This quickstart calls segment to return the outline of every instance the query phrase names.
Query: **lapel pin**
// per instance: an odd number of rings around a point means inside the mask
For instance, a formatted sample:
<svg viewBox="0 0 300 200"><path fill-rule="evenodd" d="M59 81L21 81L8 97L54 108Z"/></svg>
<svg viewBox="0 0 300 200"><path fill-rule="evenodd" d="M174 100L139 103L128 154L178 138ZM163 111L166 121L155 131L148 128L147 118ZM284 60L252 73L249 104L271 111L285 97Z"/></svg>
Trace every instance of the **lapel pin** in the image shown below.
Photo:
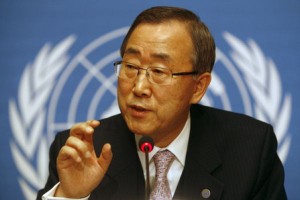
<svg viewBox="0 0 300 200"><path fill-rule="evenodd" d="M203 189L201 192L201 194L204 199L208 199L209 198L211 194L209 189Z"/></svg>

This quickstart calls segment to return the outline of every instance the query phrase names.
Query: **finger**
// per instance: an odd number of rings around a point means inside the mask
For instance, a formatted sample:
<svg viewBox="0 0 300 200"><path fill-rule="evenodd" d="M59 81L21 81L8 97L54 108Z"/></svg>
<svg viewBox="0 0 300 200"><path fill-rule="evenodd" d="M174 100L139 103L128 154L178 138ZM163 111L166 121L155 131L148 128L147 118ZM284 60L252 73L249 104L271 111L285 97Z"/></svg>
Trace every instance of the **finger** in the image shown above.
<svg viewBox="0 0 300 200"><path fill-rule="evenodd" d="M82 122L84 123L79 123L74 125L70 130L70 136L73 136L78 138L84 141L86 141L92 145L93 145L93 136L94 128L87 123L88 122ZM92 123L94 123L93 121Z"/></svg>
<svg viewBox="0 0 300 200"><path fill-rule="evenodd" d="M71 127L70 131L70 135L72 135L76 136L80 138L84 136L85 135L89 135L93 133L95 128L100 125L100 121L94 120L88 120L90 121L75 124L75 125Z"/></svg>
<svg viewBox="0 0 300 200"><path fill-rule="evenodd" d="M71 127L70 131L70 135L73 136L77 136L75 137L81 138L86 134L92 134L94 130L92 126L91 126L87 123L85 122L81 122L83 123L78 123Z"/></svg>
<svg viewBox="0 0 300 200"><path fill-rule="evenodd" d="M85 134L85 139L90 142L92 143L93 141L93 137L94 129L98 126L100 125L100 121L94 120L90 120L86 122L92 129L93 127L93 131L92 134Z"/></svg>
<svg viewBox="0 0 300 200"><path fill-rule="evenodd" d="M102 149L101 154L98 160L99 165L100 165L104 172L105 174L111 162L113 155L111 149L111 145L107 143L107 144L104 145Z"/></svg>
<svg viewBox="0 0 300 200"><path fill-rule="evenodd" d="M100 121L96 120L88 120L87 123L94 128L95 128L100 125Z"/></svg>
<svg viewBox="0 0 300 200"><path fill-rule="evenodd" d="M77 137L71 136L67 139L65 146L66 145L73 148L82 156L86 158L92 157L91 156L91 152L95 151L94 150L94 146L89 143L85 142Z"/></svg>
<svg viewBox="0 0 300 200"><path fill-rule="evenodd" d="M79 153L74 148L65 145L65 146L62 147L58 155L57 159L57 163L61 165L62 165L63 169L65 167L67 167L74 162L80 163L79 162L83 161L82 160ZM68 161L70 162L65 162Z"/></svg>

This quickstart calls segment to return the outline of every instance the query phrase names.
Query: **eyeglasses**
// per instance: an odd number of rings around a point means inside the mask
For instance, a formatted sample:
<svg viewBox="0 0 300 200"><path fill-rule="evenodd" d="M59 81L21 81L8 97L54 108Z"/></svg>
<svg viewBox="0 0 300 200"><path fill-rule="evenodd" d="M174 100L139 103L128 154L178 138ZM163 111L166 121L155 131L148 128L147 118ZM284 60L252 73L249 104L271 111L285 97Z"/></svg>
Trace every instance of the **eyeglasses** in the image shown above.
<svg viewBox="0 0 300 200"><path fill-rule="evenodd" d="M127 79L132 81L135 80L141 69L142 70L146 70L146 76L148 80L152 83L160 85L167 85L171 84L171 83L173 76L195 75L198 74L198 71L186 72L182 72L172 73L171 69L159 67L154 67L142 68L138 65L123 61L118 61L114 63L115 73L119 78Z"/></svg>

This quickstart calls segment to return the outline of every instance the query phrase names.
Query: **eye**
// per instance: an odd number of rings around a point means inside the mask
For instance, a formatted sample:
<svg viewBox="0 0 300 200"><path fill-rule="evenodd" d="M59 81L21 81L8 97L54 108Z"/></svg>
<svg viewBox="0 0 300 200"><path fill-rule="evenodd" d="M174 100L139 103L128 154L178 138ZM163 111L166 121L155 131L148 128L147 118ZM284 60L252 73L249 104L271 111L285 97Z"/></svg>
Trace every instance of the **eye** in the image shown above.
<svg viewBox="0 0 300 200"><path fill-rule="evenodd" d="M138 67L132 64L128 63L123 63L123 67L125 67L127 71L128 70L134 70L138 68Z"/></svg>
<svg viewBox="0 0 300 200"><path fill-rule="evenodd" d="M161 77L169 75L168 74L168 70L163 68L151 68L151 72L154 76Z"/></svg>

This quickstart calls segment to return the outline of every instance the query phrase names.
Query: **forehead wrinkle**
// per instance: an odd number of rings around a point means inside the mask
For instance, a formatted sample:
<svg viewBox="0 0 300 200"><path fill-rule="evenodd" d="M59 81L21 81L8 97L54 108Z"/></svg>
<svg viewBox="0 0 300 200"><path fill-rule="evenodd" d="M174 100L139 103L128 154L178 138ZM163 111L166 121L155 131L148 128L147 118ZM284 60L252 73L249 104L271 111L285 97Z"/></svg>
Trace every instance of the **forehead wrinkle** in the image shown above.
<svg viewBox="0 0 300 200"><path fill-rule="evenodd" d="M151 53L150 56L150 58L158 59L163 61L166 62L170 62L172 60L170 55L166 53ZM128 56L128 54L141 56L141 54L140 50L137 49L132 47L129 47L129 48L125 50L124 55L127 54Z"/></svg>
<svg viewBox="0 0 300 200"><path fill-rule="evenodd" d="M153 53L149 56L166 62L170 62L171 60L171 58L169 54L163 53Z"/></svg>

